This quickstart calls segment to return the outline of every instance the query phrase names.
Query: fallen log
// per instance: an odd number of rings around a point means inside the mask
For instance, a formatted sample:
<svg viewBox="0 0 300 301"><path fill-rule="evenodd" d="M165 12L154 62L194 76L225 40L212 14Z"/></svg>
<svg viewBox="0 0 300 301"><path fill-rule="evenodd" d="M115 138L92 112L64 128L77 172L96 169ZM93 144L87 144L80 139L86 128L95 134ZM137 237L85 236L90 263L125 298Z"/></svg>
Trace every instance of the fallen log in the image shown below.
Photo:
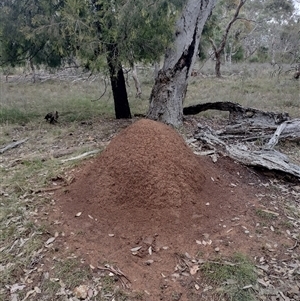
<svg viewBox="0 0 300 301"><path fill-rule="evenodd" d="M259 148L255 143L248 143L244 141L239 141L238 138L234 140L234 144L224 140L224 136L219 135L224 133L224 131L215 131L208 127L199 125L200 130L195 134L194 139L200 140L214 149L218 149L219 153L224 153L233 159L247 166L260 167L275 171L279 171L300 178L300 166L292 163L286 155L273 149L284 132L286 131L286 137L292 137L296 130L296 138L300 130L300 119L290 120L279 125L277 129L266 144Z"/></svg>
<svg viewBox="0 0 300 301"><path fill-rule="evenodd" d="M248 108L244 107L237 103L229 102L207 102L209 103L198 104L183 108L183 115L194 115L207 110L214 110L229 111L229 119L230 123L248 123L253 125L256 124L274 125L278 125L285 121L290 120L288 113L281 113L267 112L263 111L253 108Z"/></svg>
<svg viewBox="0 0 300 301"><path fill-rule="evenodd" d="M230 157L248 166L259 167L263 167L269 169L269 170L280 171L300 178L300 166L297 165L290 162L287 156L275 150L271 150L267 151L268 150L253 151L253 152L246 150L238 148L238 147L229 146L226 148Z"/></svg>
<svg viewBox="0 0 300 301"><path fill-rule="evenodd" d="M250 141L259 140L263 141L270 140L266 146L266 148L273 148L277 144L279 140L300 141L300 119L292 119L282 123L278 126L274 125L258 124L252 125L248 123L244 123L238 124L228 125L223 129L217 131L217 134L224 139L241 139L244 141Z"/></svg>

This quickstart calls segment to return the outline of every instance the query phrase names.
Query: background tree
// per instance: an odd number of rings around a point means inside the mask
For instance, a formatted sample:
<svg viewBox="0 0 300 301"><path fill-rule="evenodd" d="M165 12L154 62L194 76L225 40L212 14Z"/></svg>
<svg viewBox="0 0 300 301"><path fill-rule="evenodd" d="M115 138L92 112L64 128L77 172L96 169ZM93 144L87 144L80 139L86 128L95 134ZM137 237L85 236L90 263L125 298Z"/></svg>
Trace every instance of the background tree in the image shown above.
<svg viewBox="0 0 300 301"><path fill-rule="evenodd" d="M225 29L220 31L222 32L219 42L217 42L213 36L209 36L209 40L211 44L214 55L215 63L215 71L216 77L221 77L221 56L225 49L229 37L229 33L233 25L236 21L241 19L239 16L241 9L247 0L239 0L238 4L236 5L235 1L230 0L226 0L219 3L219 8L224 9L225 7L225 11L223 15L217 12L221 18L228 19L229 17L229 22L225 25ZM232 42L227 44L230 54L230 60L231 62L232 50ZM219 18L212 18L213 22L216 23L216 21L221 24ZM239 32L237 30L235 39L238 39ZM220 24L217 24L217 28L220 28ZM206 26L213 26L213 24L209 24ZM233 13L233 15L230 14Z"/></svg>
<svg viewBox="0 0 300 301"><path fill-rule="evenodd" d="M7 1L3 2L0 14L1 46L0 51L0 62L1 66L7 65L18 66L28 63L34 72L35 67L43 63L50 67L56 67L62 64L63 60L66 55L62 53L68 51L69 48L68 41L60 38L60 17L55 13L61 5L61 2L53 1ZM55 39L48 38L55 36Z"/></svg>
<svg viewBox="0 0 300 301"><path fill-rule="evenodd" d="M163 53L171 38L177 10L182 6L181 1L175 0L171 1L159 0L145 6L144 1L122 0L111 1L97 0L86 1L70 0L55 1L51 2L30 0L26 1L17 0L12 2L8 1L4 6L6 12L1 14L1 18L11 22L3 22L2 32L5 37L1 45L1 64L19 65L30 59L33 64L44 64L55 67L71 60L91 71L98 71L106 68L109 72L114 99L116 118L131 118L122 65L127 64L131 65L135 62L143 62L156 61ZM15 39L11 35L12 27L16 32ZM14 24L10 21L15 19L19 20ZM46 52L46 56L41 54Z"/></svg>
<svg viewBox="0 0 300 301"><path fill-rule="evenodd" d="M293 24L297 23L299 19L295 13L294 5L292 0L263 0L265 1L257 0L247 0L247 5L244 6L243 13L247 19L253 20L249 31L241 36L240 40L245 54L245 58L249 58L251 62L270 62L273 64L287 62L287 53L282 57L283 45L281 35L282 31L284 31L287 26L293 27Z"/></svg>
<svg viewBox="0 0 300 301"><path fill-rule="evenodd" d="M215 0L187 0L183 9L181 17L177 22L173 45L166 51L163 68L159 72L150 96L150 105L147 116L152 119L176 126L178 126L182 123L183 111L183 102L185 98L188 83L188 79L198 51L201 36L204 25L215 4Z"/></svg>

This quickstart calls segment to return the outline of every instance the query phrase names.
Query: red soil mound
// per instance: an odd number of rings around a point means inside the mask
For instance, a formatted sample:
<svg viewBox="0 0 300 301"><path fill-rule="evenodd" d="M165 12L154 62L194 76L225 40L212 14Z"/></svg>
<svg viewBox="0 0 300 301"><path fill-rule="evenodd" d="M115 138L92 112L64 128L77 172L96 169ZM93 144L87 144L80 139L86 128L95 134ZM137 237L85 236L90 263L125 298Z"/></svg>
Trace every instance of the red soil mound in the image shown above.
<svg viewBox="0 0 300 301"><path fill-rule="evenodd" d="M73 250L77 248L78 253L94 265L100 264L105 261L114 262L131 280L133 289L150 293L150 300L168 300L174 290L181 291L182 287L168 278L174 271L176 264L174 252L183 253L187 252L193 256L200 252L205 256L214 251L215 246L220 248L220 254L230 254L236 250L247 251L255 246L244 243L247 239L243 225L247 223L247 233L254 231L255 222L252 218L253 205L256 201L253 190L247 186L249 180L249 173L238 165L225 158L221 159L215 164L208 158L195 156L178 133L166 125L148 120L140 120L121 132L118 136L113 139L107 148L101 155L85 164L75 176L76 181L68 187L68 191L62 192L55 196L61 211L51 218L59 219L61 223L60 227L65 233L64 244ZM212 240L211 246L198 245L196 240ZM131 248L142 246L136 255L132 255ZM144 264L148 260L154 260L151 265ZM160 288L168 282L162 293ZM83 213L78 217L74 216L79 212Z"/></svg>
<svg viewBox="0 0 300 301"><path fill-rule="evenodd" d="M115 205L124 208L140 208L153 209L179 207L184 203L199 201L199 196L204 180L204 174L200 163L181 137L173 130L166 125L149 120L141 120L129 127L113 140L101 156L85 168L77 182L71 191L71 195L78 197L92 206L106 206L108 200Z"/></svg>

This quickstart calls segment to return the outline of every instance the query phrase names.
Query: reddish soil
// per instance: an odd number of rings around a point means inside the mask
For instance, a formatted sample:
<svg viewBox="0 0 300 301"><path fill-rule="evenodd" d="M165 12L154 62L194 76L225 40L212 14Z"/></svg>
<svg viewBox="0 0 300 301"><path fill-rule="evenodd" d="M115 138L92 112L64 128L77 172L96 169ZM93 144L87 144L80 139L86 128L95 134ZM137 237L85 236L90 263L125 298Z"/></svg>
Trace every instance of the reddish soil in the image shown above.
<svg viewBox="0 0 300 301"><path fill-rule="evenodd" d="M95 158L87 161L73 172L75 180L70 186L54 195L58 209L49 215L66 235L61 239L62 248L72 251L84 258L86 262L95 266L102 266L106 262L118 267L131 280L131 289L145 294L143 300L172 300L175 292L182 300L187 300L191 290L196 290L174 275L178 256L188 253L192 258L199 257L206 259L216 255L227 256L237 251L253 255L263 246L255 233L257 218L255 211L260 204L257 195L257 187L260 182L259 176L226 157L222 157L215 163L208 157L194 155L181 136L174 130L166 125L148 120L140 120L127 128L114 138L103 153ZM132 255L131 249L136 247L142 247ZM198 244L203 240L207 242L211 241L211 245ZM201 284L201 279L194 277L193 282ZM78 212L82 212L80 216L75 217Z"/></svg>

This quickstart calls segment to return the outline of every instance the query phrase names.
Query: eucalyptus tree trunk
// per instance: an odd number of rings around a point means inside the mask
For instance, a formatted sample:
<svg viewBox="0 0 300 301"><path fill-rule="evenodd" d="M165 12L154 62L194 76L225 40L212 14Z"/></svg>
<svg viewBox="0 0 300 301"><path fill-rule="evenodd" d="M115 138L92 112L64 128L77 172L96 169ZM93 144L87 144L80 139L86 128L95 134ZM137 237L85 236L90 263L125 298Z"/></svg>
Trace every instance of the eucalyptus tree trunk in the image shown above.
<svg viewBox="0 0 300 301"><path fill-rule="evenodd" d="M185 98L188 84L188 79L191 73L192 69L198 50L203 27L215 4L216 0L187 0L182 12L181 18L177 22L173 45L167 50L163 66L156 77L154 86L151 93L149 109L147 115L148 118L160 121L174 126L178 126L182 123L183 113L183 102Z"/></svg>

